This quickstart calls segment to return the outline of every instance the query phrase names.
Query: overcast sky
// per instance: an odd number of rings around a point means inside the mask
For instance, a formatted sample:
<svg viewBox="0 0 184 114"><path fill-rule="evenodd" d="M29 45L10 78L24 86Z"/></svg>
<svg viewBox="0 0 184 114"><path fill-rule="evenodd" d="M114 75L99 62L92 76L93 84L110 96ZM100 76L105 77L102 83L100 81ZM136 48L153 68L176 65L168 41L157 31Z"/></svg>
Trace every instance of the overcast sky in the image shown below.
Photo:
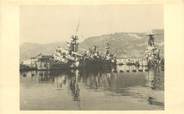
<svg viewBox="0 0 184 114"><path fill-rule="evenodd" d="M79 32L80 40L84 40L86 37L118 32L146 32L152 29L156 29L163 28L163 5L89 5L78 6L76 5L70 5L68 6L22 6L20 9L20 40L21 44L25 42L40 43L48 43L60 41L65 41L69 39L71 35L75 33L76 26L80 21Z"/></svg>

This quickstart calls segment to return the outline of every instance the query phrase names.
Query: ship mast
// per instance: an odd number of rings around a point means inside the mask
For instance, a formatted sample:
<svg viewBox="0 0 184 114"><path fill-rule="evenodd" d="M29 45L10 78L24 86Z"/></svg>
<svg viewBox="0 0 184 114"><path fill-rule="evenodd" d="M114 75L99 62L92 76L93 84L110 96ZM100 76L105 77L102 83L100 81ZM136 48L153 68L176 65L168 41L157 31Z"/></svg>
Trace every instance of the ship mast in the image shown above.
<svg viewBox="0 0 184 114"><path fill-rule="evenodd" d="M79 28L79 24L80 24L79 22L76 28L75 34L71 36L71 40L69 44L69 54L72 55L73 51L74 53L78 51L78 44L79 46L78 39L78 35L77 35Z"/></svg>
<svg viewBox="0 0 184 114"><path fill-rule="evenodd" d="M155 44L154 34L150 34L148 35L149 37L148 41L148 45L145 55L146 53L146 57L148 64L148 72L153 72L154 76L157 75L158 71L159 73L159 67L160 55L160 51L156 45Z"/></svg>
<svg viewBox="0 0 184 114"><path fill-rule="evenodd" d="M152 34L147 35L149 36L148 45L149 46L155 46L154 37L153 36L155 35Z"/></svg>
<svg viewBox="0 0 184 114"><path fill-rule="evenodd" d="M106 43L106 48L105 46L106 50L106 55L109 55L110 53L110 44L108 43Z"/></svg>

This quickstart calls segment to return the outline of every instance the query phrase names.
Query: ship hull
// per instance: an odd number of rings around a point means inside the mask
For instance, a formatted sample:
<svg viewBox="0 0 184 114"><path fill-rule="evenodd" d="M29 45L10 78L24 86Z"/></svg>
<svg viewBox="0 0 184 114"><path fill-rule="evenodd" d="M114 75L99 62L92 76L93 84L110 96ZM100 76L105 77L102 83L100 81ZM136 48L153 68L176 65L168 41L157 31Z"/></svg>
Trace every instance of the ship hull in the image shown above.
<svg viewBox="0 0 184 114"><path fill-rule="evenodd" d="M41 63L37 64L37 70L65 70L70 68L70 63L66 63L57 61L50 61L46 63Z"/></svg>
<svg viewBox="0 0 184 114"><path fill-rule="evenodd" d="M81 61L83 60L81 60L78 68L81 69L92 70L96 71L95 70L99 71L97 70L111 70L117 66L112 62L109 60L94 59L87 59L85 60Z"/></svg>

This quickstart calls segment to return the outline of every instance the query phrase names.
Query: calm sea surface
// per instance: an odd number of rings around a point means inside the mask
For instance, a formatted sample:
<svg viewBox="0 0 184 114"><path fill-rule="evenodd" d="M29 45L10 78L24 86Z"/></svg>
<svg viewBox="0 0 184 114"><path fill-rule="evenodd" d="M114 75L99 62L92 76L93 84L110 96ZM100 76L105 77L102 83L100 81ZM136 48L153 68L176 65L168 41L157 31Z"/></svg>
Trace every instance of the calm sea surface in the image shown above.
<svg viewBox="0 0 184 114"><path fill-rule="evenodd" d="M156 90L151 90L149 87L145 86L148 80L146 78L148 72L108 72L91 72L74 70L72 71L38 71L20 72L20 109L23 110L163 110L164 108L164 73L162 72L159 73L159 77ZM149 97L154 97L154 102L151 103L147 101Z"/></svg>

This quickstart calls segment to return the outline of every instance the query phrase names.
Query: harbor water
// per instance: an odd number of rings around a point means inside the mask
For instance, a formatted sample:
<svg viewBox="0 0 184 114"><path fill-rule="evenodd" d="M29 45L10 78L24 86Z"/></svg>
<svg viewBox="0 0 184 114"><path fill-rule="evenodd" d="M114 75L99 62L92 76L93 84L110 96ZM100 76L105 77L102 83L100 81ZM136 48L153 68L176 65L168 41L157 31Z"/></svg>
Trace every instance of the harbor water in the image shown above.
<svg viewBox="0 0 184 114"><path fill-rule="evenodd" d="M164 75L163 71L160 71L157 85L157 88L153 90L146 86L148 72L142 71L141 72L137 69L133 72L131 71L123 70L125 66L120 66L117 72L103 71L84 71L86 70L81 71L77 70L65 71L29 71L20 73L20 109L23 110L164 110ZM155 100L155 102L151 103L147 100L150 96L150 91L152 91L152 96ZM135 69L134 67L129 69Z"/></svg>

